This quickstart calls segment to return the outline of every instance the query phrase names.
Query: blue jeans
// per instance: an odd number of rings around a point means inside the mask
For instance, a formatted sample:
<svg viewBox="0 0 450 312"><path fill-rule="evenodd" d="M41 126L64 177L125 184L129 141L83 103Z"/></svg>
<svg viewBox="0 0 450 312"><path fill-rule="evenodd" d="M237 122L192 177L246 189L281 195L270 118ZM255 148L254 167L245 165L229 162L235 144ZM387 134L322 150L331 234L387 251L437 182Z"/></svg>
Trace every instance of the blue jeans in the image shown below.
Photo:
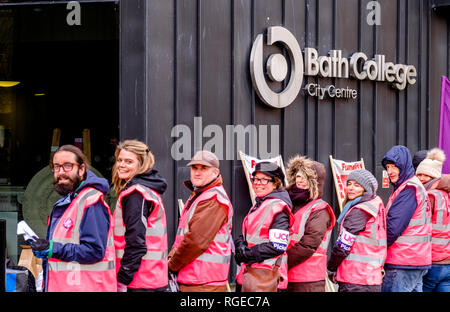
<svg viewBox="0 0 450 312"><path fill-rule="evenodd" d="M385 275L383 279L382 288L382 292L422 292L422 288L423 284L422 280L424 275L427 273L428 269L385 269Z"/></svg>
<svg viewBox="0 0 450 312"><path fill-rule="evenodd" d="M432 267L424 277L423 280L423 292L450 292L450 264L438 265L440 264L433 264Z"/></svg>

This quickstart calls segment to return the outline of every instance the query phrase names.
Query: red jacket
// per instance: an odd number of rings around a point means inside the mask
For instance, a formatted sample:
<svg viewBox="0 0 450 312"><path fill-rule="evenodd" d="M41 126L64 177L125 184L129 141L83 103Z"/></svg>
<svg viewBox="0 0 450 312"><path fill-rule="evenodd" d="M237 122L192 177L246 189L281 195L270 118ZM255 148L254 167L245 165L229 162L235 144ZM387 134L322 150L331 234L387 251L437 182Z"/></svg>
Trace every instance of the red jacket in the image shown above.
<svg viewBox="0 0 450 312"><path fill-rule="evenodd" d="M363 285L381 285L382 281L382 268L387 255L386 234L386 211L383 203L380 197L376 196L375 198L369 201L358 204L350 208L347 212L343 219L354 209L361 209L371 216L366 225L365 229L357 235L351 248L350 253L341 263L337 270L336 280L343 283ZM341 222L340 232L343 231L343 222Z"/></svg>
<svg viewBox="0 0 450 312"><path fill-rule="evenodd" d="M219 229L209 247L197 258L179 270L177 279L179 283L189 285L211 285L218 286L227 284L231 255L231 236L233 208L224 188L220 185L207 189L199 195L189 207L187 201L181 215L174 244L172 248L176 250L183 240L185 235L189 230L189 222L195 214L197 206L202 202L214 199L222 206L227 207L227 222Z"/></svg>
<svg viewBox="0 0 450 312"><path fill-rule="evenodd" d="M433 208L432 215L432 262L439 262L450 259L450 246L449 242L450 238L450 202L449 193L439 190L434 189L427 192Z"/></svg>
<svg viewBox="0 0 450 312"><path fill-rule="evenodd" d="M53 258L48 258L48 279L47 290L50 292L115 292L117 289L117 284L115 270L115 257L112 227L110 227L108 233L107 245L104 257L101 261L91 264L81 264L74 262L66 262ZM74 199L65 211L60 220L56 226L50 239L57 243L66 244L80 244L80 224L86 209L100 200L107 209L110 222L111 220L111 214L108 206L104 201L104 195L99 191L91 187L85 187Z"/></svg>
<svg viewBox="0 0 450 312"><path fill-rule="evenodd" d="M313 255L303 262L291 268L288 272L288 282L312 282L325 280L326 274L327 252L331 232L335 224L336 220L333 210L326 202L320 199L318 199L310 202L297 211L294 215L295 220L293 227L293 234L289 246L290 249L301 240L305 229L305 226L308 221L309 217L313 212L321 210L327 210L332 219L331 223L326 232L319 247L316 250Z"/></svg>
<svg viewBox="0 0 450 312"><path fill-rule="evenodd" d="M432 230L431 223L431 212L425 188L415 175L407 180L398 187L389 198L386 208L388 212L390 207L395 199L406 186L412 186L415 190L417 206L408 226L405 230L389 248L387 253L386 264L416 266L426 266L431 264L431 234Z"/></svg>
<svg viewBox="0 0 450 312"><path fill-rule="evenodd" d="M139 184L135 184L120 193L114 213L114 240L116 251L116 271L118 272L121 266L121 262L126 244L125 235L126 230L122 215L123 210L122 205L122 199L129 194L135 191L139 192L145 200L153 202L154 207L147 219L145 224L146 228L146 234L145 239L147 248L147 252L141 259L141 264L128 287L134 289L153 289L165 287L168 283L167 254L167 239L166 218L164 206L161 197L155 192L149 188Z"/></svg>
<svg viewBox="0 0 450 312"><path fill-rule="evenodd" d="M289 235L292 235L292 226L294 222L294 217L291 212L289 205L279 199L267 199L256 209L252 212L252 207L244 219L242 229L244 239L247 243L249 248L259 244L269 242L269 230L275 216L282 211L286 211L289 215L290 221L290 231ZM251 265L251 267L260 268L271 270L273 269L278 258L282 258L281 264L279 268L282 280L277 288L286 290L288 281L287 278L287 255L285 251L282 255L267 259L260 263L255 263ZM238 284L242 285L244 272L246 267L246 263L242 263L241 268L236 278Z"/></svg>

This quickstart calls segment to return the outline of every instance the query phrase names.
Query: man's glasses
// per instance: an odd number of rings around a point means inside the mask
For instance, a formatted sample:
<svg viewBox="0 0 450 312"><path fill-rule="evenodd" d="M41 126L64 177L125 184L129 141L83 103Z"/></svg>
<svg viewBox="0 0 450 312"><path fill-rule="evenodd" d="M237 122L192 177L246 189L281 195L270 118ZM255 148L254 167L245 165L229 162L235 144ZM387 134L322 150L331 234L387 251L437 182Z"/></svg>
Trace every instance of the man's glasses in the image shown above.
<svg viewBox="0 0 450 312"><path fill-rule="evenodd" d="M261 178L262 179L258 178L251 178L251 180L252 184L256 184L267 185L269 182L273 182L273 179Z"/></svg>
<svg viewBox="0 0 450 312"><path fill-rule="evenodd" d="M50 164L50 169L54 172L59 172L61 168L62 168L64 172L68 172L72 170L74 165L79 165L76 163L65 163L63 164Z"/></svg>

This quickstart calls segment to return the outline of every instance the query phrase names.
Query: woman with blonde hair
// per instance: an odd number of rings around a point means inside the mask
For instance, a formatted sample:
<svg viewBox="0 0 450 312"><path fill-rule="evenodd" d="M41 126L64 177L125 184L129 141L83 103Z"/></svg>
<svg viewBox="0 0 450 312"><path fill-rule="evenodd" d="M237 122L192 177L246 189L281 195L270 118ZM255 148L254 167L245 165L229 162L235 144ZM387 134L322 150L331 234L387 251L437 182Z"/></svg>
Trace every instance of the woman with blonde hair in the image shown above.
<svg viewBox="0 0 450 312"><path fill-rule="evenodd" d="M118 291L166 291L168 283L167 254L167 236L165 211L161 196L167 188L167 184L164 178L153 168L155 161L154 156L145 143L135 140L125 140L118 145L115 152L115 163L113 167L112 180L117 196L117 202L113 217L114 227L114 240L116 252L116 266L118 286Z"/></svg>

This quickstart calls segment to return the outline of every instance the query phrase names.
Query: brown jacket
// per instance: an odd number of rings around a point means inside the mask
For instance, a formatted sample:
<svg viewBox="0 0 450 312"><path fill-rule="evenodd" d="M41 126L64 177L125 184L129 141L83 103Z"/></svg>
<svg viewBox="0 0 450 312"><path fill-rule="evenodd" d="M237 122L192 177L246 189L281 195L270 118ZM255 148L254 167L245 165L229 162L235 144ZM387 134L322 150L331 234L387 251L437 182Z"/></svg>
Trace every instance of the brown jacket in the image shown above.
<svg viewBox="0 0 450 312"><path fill-rule="evenodd" d="M171 271L176 272L180 270L193 261L208 249L218 231L227 221L227 209L215 199L204 201L198 204L194 214L189 222L189 231L185 234L183 239L177 249L172 248L169 254L169 261L168 266ZM213 187L222 185L222 177L219 175L213 182L195 191L190 181L185 181L185 186L192 192L185 207L190 210L191 205L200 194Z"/></svg>

